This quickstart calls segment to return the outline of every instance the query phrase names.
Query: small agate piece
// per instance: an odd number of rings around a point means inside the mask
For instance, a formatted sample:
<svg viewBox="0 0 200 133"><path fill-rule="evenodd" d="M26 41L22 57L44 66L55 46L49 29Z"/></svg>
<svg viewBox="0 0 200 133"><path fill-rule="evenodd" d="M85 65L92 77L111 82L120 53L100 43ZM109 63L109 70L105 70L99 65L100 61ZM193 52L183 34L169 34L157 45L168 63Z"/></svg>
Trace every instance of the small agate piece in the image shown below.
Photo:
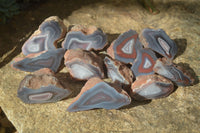
<svg viewBox="0 0 200 133"><path fill-rule="evenodd" d="M96 77L88 80L84 86L79 94L74 98L72 102L69 106L67 110L70 112L80 111L93 109L97 108L112 109L117 109L123 106L127 105L131 103L131 99L127 93L121 89L117 87L113 87L108 84L100 79Z"/></svg>
<svg viewBox="0 0 200 133"><path fill-rule="evenodd" d="M194 80L190 75L191 74L189 74L181 68L181 67L174 64L170 61L169 61L165 58L161 58L163 59L158 59L155 64L153 70L160 75L161 75L171 80L177 84L177 85L184 86L188 86L193 84Z"/></svg>
<svg viewBox="0 0 200 133"><path fill-rule="evenodd" d="M99 50L103 49L106 45L107 43L107 39L106 34L103 33L101 29L99 29L94 26L90 26L87 28L83 26L79 25L75 25L77 26L72 27L70 31L67 34L64 41L63 40L62 46L65 50L70 49L77 49L77 48L85 50L90 50L94 49L95 50Z"/></svg>
<svg viewBox="0 0 200 133"><path fill-rule="evenodd" d="M57 42L61 40L65 36L67 29L64 25L61 19L60 20L57 16L53 16L46 19L42 23L39 27L39 29L34 32L24 44L22 48L22 52L25 56L26 55L33 53L38 53L42 51L53 49L56 49L57 45Z"/></svg>
<svg viewBox="0 0 200 133"><path fill-rule="evenodd" d="M140 42L139 43L138 35L135 30L130 30L126 32L121 34L117 39L113 41L109 48L107 49L107 53L114 59L115 59L124 63L132 63L135 59L136 58L138 53L137 51L140 49L142 49L142 46Z"/></svg>
<svg viewBox="0 0 200 133"><path fill-rule="evenodd" d="M131 68L131 69L133 72L136 78L137 77L141 75L147 75L152 74L154 73L153 68L154 65L157 59L156 55L155 54L152 50L144 48L145 49L142 49L138 51L138 55L134 62L133 63L132 67Z"/></svg>
<svg viewBox="0 0 200 133"><path fill-rule="evenodd" d="M71 49L67 51L64 56L65 60L64 62L67 68L68 69L71 76L79 80L87 80L92 77L98 77L103 78L104 76L103 66L103 62L101 58L97 56L94 52L82 50L83 49Z"/></svg>
<svg viewBox="0 0 200 133"><path fill-rule="evenodd" d="M108 77L112 79L113 82L116 82L117 81L124 84L129 85L133 82L133 79L134 77L132 72L131 69L129 69L126 65L121 63L121 62L114 60L108 57L106 57L104 58L104 62L105 64L107 69L107 73Z"/></svg>
<svg viewBox="0 0 200 133"><path fill-rule="evenodd" d="M173 60L178 50L177 46L174 41L170 39L170 37L166 34L164 30L160 29L156 30L152 29L144 29L140 35L140 39L145 48L150 48L154 51L167 58L171 60Z"/></svg>
<svg viewBox="0 0 200 133"><path fill-rule="evenodd" d="M68 88L64 88L60 83L58 80L50 70L46 69L42 69L38 72L34 74L30 74L26 76L25 77L21 82L19 86L18 93L18 97L25 103L33 104L38 103L43 103L56 102L68 97L71 93L71 92Z"/></svg>
<svg viewBox="0 0 200 133"><path fill-rule="evenodd" d="M166 97L172 93L174 89L174 87L173 83L169 80L159 75L154 74L152 75L144 75L137 77L135 82L132 84L131 89L132 89L131 93L131 97L136 100L146 100L155 99L159 98Z"/></svg>
<svg viewBox="0 0 200 133"><path fill-rule="evenodd" d="M61 64L61 62L63 58L65 51L63 48L59 48L59 49L45 51L38 53L30 54L24 58L15 58L13 62L11 63L11 67L24 71L26 71L33 72L43 68L50 68L52 71L57 72Z"/></svg>

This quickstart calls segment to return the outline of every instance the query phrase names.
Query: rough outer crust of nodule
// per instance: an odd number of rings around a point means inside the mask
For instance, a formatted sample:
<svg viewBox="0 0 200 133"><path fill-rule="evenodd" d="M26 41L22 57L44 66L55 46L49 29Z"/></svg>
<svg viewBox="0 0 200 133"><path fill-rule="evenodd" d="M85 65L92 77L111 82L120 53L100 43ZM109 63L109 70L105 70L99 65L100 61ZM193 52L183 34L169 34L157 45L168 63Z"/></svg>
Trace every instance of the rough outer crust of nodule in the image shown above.
<svg viewBox="0 0 200 133"><path fill-rule="evenodd" d="M67 31L67 27L63 24L63 22L59 17L55 16L51 16L43 21L39 27L38 30L35 31L24 44L22 48L22 52L25 56L26 55L33 53L39 53L39 52L51 49L56 49L57 47L57 43L62 39L65 37ZM32 50L29 50L30 49Z"/></svg>
<svg viewBox="0 0 200 133"><path fill-rule="evenodd" d="M67 110L70 112L80 111L84 110L88 110L98 108L113 109L117 109L123 106L127 105L131 103L131 99L127 93L123 90L119 88L115 87L115 88L111 86L105 82L100 79L96 77L95 77L88 80L81 90L81 92L74 98L72 102L69 106ZM106 96L105 97L101 97L97 95L98 93L102 94L103 93L108 96L110 98L106 99L105 98ZM91 94L94 93L94 96ZM94 100L93 102L90 100ZM94 105L91 104L94 103ZM105 101L102 100L107 100Z"/></svg>
<svg viewBox="0 0 200 133"><path fill-rule="evenodd" d="M154 66L153 70L160 75L161 75L171 80L176 84L180 86L186 86L193 85L194 80L190 74L184 70L179 66L178 66L165 58L159 58L156 62Z"/></svg>
<svg viewBox="0 0 200 133"><path fill-rule="evenodd" d="M138 50L142 49L142 45L139 41L137 32L133 30L129 30L129 31L122 33L117 39L112 42L110 46L107 50L108 55L115 59L124 63L131 63L135 60L136 56L137 58Z"/></svg>
<svg viewBox="0 0 200 133"><path fill-rule="evenodd" d="M55 76L47 71L48 74L42 73L44 74L38 72L35 74L30 74L26 76L25 77L21 82L18 89L18 97L25 103L33 104L34 103L43 103L56 102L68 97L71 93L71 90L67 89L69 88L64 88ZM39 71L41 72L41 70ZM46 71L45 69L44 71ZM46 98L45 96L46 94Z"/></svg>
<svg viewBox="0 0 200 133"><path fill-rule="evenodd" d="M106 56L104 59L104 63L105 63L107 69L107 73L108 77L112 79L113 82L117 81L123 84L129 85L133 82L134 76L130 68L129 68L124 64L118 61L112 59ZM116 76L118 77L113 77Z"/></svg>
<svg viewBox="0 0 200 133"><path fill-rule="evenodd" d="M170 39L170 37L166 34L164 30L160 29L155 30L153 29L147 29L149 28L145 29L141 32L140 36L140 40L144 46L146 48L150 48L154 51L167 58L171 60L173 60L175 55L176 55L178 50L177 46L174 41Z"/></svg>
<svg viewBox="0 0 200 133"><path fill-rule="evenodd" d="M76 49L81 48L79 49L87 50L89 51L93 49L94 50L100 50L104 48L107 44L107 39L106 35L102 30L97 28L94 26L87 26L89 27L79 25L75 25L75 26L71 28L71 29L67 34L64 41L63 40L62 46L65 50L70 49Z"/></svg>
<svg viewBox="0 0 200 133"><path fill-rule="evenodd" d="M73 70L72 72L71 66L72 64L76 64L80 65L84 67L88 67L88 71L90 68L90 70L94 75L95 76L102 78L104 77L103 63L102 59L93 52L92 51L88 51L80 49L71 49L67 51L64 56L64 63L68 69L72 77L73 77L80 80L87 80L92 77L88 77L87 79L81 79L77 76L79 75L74 75Z"/></svg>
<svg viewBox="0 0 200 133"><path fill-rule="evenodd" d="M153 68L154 65L157 59L156 55L155 54L151 49L145 48L140 50L139 49L137 57L133 63L132 67L131 68L131 69L133 72L136 78L137 77L141 75L149 75L154 73Z"/></svg>
<svg viewBox="0 0 200 133"><path fill-rule="evenodd" d="M133 82L131 88L132 90L130 94L133 99L141 101L143 100L147 100L161 98L169 96L173 91L174 90L174 86L172 82L169 80L159 75L153 74L151 75L142 75L138 77L137 78L135 82ZM155 90L156 89L158 90ZM155 92L156 91L158 92Z"/></svg>
<svg viewBox="0 0 200 133"><path fill-rule="evenodd" d="M45 51L39 52L41 53L30 54L24 58L16 58L11 62L11 66L12 68L24 71L33 72L43 68L50 68L52 71L57 72L61 64L61 62L63 58L65 51L63 48L59 48L59 49Z"/></svg>

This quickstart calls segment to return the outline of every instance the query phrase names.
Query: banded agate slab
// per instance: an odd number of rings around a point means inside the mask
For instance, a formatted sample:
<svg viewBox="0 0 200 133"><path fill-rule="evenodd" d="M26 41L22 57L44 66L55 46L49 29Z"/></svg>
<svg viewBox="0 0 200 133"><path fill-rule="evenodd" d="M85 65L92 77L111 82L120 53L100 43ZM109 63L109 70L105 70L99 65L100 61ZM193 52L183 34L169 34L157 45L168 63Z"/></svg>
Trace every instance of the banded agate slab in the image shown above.
<svg viewBox="0 0 200 133"><path fill-rule="evenodd" d="M80 93L78 95L72 102L67 109L70 112L80 111L93 109L97 108L112 109L117 109L123 106L130 104L131 100L129 96L125 91L117 89L104 82L98 78L92 78L88 80L85 85L82 89Z"/></svg>
<svg viewBox="0 0 200 133"><path fill-rule="evenodd" d="M171 62L169 62L165 59L158 59L155 64L153 70L154 68L154 71L160 75L161 75L171 80L176 84L180 86L188 86L193 84L194 80L190 74L184 71L181 67L176 65Z"/></svg>
<svg viewBox="0 0 200 133"><path fill-rule="evenodd" d="M137 32L133 30L130 30L126 32L121 34L117 39L113 41L109 48L107 50L108 55L115 59L124 63L131 63L136 59L138 52L138 50L142 49L142 46L140 42L139 41Z"/></svg>
<svg viewBox="0 0 200 133"><path fill-rule="evenodd" d="M22 48L22 52L24 55L28 55L32 53L39 53L39 52L57 48L57 42L64 37L66 32L66 28L63 23L61 19L56 16L52 16L44 20L39 27L39 29L34 32L24 44Z"/></svg>
<svg viewBox="0 0 200 133"><path fill-rule="evenodd" d="M18 93L17 93L19 98L25 103L33 104L38 103L43 103L56 102L61 100L67 97L71 94L71 92L68 88L64 88L60 83L58 79L54 76L50 74L41 74L37 75L35 74L31 74L26 76L25 77L21 82L19 86Z"/></svg>
<svg viewBox="0 0 200 133"><path fill-rule="evenodd" d="M156 30L152 29L144 29L140 35L140 39L145 48L150 48L154 51L167 58L171 60L173 60L175 55L176 55L178 50L177 46L174 41L170 39L170 37L166 34L164 30L160 29Z"/></svg>
<svg viewBox="0 0 200 133"><path fill-rule="evenodd" d="M59 49L44 51L39 53L31 54L27 56L24 58L16 58L12 61L11 66L12 67L16 69L24 71L33 72L43 68L50 68L52 71L57 72L61 64L61 62L63 58L65 51L63 48L59 48Z"/></svg>
<svg viewBox="0 0 200 133"><path fill-rule="evenodd" d="M70 32L68 32L65 38L65 39L62 44L62 47L67 50L68 49L77 49L79 48L85 50L90 50L94 49L95 50L99 50L103 49L106 45L107 43L107 39L106 34L104 34L102 30L97 28L93 26L86 28L80 26L76 26L72 28Z"/></svg>

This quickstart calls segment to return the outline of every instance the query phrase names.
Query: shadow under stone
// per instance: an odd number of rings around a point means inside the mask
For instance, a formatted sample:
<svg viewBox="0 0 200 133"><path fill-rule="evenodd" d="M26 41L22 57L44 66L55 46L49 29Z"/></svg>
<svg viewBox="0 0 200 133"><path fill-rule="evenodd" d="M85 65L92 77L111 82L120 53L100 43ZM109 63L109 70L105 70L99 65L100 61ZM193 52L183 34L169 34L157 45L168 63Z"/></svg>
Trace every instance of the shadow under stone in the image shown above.
<svg viewBox="0 0 200 133"><path fill-rule="evenodd" d="M183 54L187 47L187 40L184 38L178 38L173 40L176 44L178 48L178 51L175 57L176 58L181 55Z"/></svg>
<svg viewBox="0 0 200 133"><path fill-rule="evenodd" d="M139 101L133 100L132 100L131 104L128 105L120 108L121 109L129 109L134 107L143 105L151 103L152 100Z"/></svg>
<svg viewBox="0 0 200 133"><path fill-rule="evenodd" d="M182 67L184 71L185 69L189 76L190 75L194 80L193 86L194 85L195 85L199 83L199 76L197 75L196 74L194 70L192 69L188 63L181 63L183 62L176 64L181 67L181 69Z"/></svg>
<svg viewBox="0 0 200 133"><path fill-rule="evenodd" d="M76 79L75 79L72 77L71 76L69 73L58 73L54 76L57 78L58 78L58 79L65 89L66 88L67 88L71 90L72 92L72 94L68 97L66 98L71 98L75 97L80 93L81 89L84 85L86 81L80 81Z"/></svg>

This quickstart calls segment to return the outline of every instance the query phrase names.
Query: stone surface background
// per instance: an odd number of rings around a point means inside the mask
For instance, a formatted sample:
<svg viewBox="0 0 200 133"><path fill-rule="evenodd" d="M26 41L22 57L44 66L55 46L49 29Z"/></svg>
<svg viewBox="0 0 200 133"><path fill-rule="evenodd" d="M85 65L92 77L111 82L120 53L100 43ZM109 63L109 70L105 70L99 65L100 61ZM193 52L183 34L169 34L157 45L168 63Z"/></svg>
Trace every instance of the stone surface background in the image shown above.
<svg viewBox="0 0 200 133"><path fill-rule="evenodd" d="M157 15L151 15L139 5L137 1L133 0L84 0L86 1L78 0L56 0L58 1L51 0L38 6L36 5L14 17L12 21L6 25L0 26L0 101L0 105L8 118L20 133L47 132L61 132L65 133L92 132L154 132L165 132L196 133L200 132L199 126L200 124L200 86L199 82L200 74L200 57L199 55L200 49L199 45L200 41L200 2L197 0L154 0L155 5L161 12ZM57 76L63 83L74 91L73 95L68 99L56 103L42 104L33 104L35 105L24 104L17 96L17 90L20 82L27 73L13 70L10 67L10 63L14 57L21 56L21 47L26 40L38 27L41 22L46 18L53 15L56 15L65 20L65 25L76 24L96 25L108 34L109 44L120 34L130 29L135 29L139 34L143 28L161 28L178 44L178 54L174 61L189 70L193 75L196 80L194 86L184 87L178 87L176 91L168 97L161 99L144 102L132 102L132 104L119 110L107 110L101 109L72 113L66 111L67 107L71 101L78 93L85 82L79 82L72 80L64 68Z"/></svg>

